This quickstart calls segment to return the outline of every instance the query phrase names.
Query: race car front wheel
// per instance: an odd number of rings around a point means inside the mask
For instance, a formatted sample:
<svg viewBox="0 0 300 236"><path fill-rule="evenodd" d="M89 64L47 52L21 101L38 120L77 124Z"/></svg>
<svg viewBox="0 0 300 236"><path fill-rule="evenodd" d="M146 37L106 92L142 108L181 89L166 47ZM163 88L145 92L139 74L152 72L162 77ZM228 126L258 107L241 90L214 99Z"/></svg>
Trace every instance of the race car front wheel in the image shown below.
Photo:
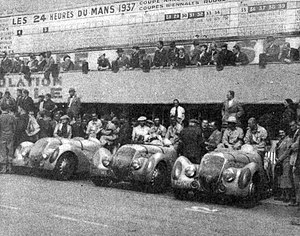
<svg viewBox="0 0 300 236"><path fill-rule="evenodd" d="M65 153L61 155L61 156L58 160L55 167L54 172L55 178L58 180L68 180L71 178L75 171L76 167L76 160L73 154L71 153Z"/></svg>
<svg viewBox="0 0 300 236"><path fill-rule="evenodd" d="M168 179L167 168L164 162L159 162L156 166L152 174L150 182L147 187L147 191L151 193L161 193L167 190L167 185Z"/></svg>

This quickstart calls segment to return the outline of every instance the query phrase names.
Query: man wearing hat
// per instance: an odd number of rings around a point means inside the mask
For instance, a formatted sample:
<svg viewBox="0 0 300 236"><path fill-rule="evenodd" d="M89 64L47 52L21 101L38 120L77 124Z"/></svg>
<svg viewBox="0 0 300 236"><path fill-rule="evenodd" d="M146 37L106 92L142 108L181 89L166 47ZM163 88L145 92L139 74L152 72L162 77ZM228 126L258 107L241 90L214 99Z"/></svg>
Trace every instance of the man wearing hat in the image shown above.
<svg viewBox="0 0 300 236"><path fill-rule="evenodd" d="M241 147L243 143L244 133L242 129L236 126L237 122L237 121L236 117L232 116L230 116L227 121L227 127L223 135L222 142L219 146L218 144L218 148L226 148L235 150L239 150Z"/></svg>
<svg viewBox="0 0 300 236"><path fill-rule="evenodd" d="M14 73L20 73L22 69L23 65L24 67L24 62L20 59L20 55L19 54L15 54L14 59L12 61L12 68L11 72Z"/></svg>
<svg viewBox="0 0 300 236"><path fill-rule="evenodd" d="M183 128L183 127L178 121L175 116L171 116L170 119L170 123L171 123L167 130L167 132L165 138L170 140L176 151L178 149L179 139L179 135Z"/></svg>
<svg viewBox="0 0 300 236"><path fill-rule="evenodd" d="M60 118L61 122L62 123L58 123L56 126L54 130L53 136L55 137L59 137L71 139L72 135L72 128L69 124L70 119L68 115L64 115Z"/></svg>
<svg viewBox="0 0 300 236"><path fill-rule="evenodd" d="M70 96L68 97L67 104L68 104L67 113L70 118L73 119L73 117L77 117L79 115L81 106L81 102L79 97L77 97L76 92L74 88L70 88L69 90L69 94Z"/></svg>
<svg viewBox="0 0 300 236"><path fill-rule="evenodd" d="M161 126L160 118L156 117L154 120L154 124L153 129L152 127L154 133L159 137L160 137L161 140L165 138L167 130L166 129L162 124Z"/></svg>
<svg viewBox="0 0 300 236"><path fill-rule="evenodd" d="M218 56L217 62L217 66L235 66L235 56L233 52L229 50L228 51L228 46L225 42L221 47L221 51Z"/></svg>
<svg viewBox="0 0 300 236"><path fill-rule="evenodd" d="M44 111L45 110L51 113L52 114L57 108L57 106L54 101L52 101L51 97L51 93L50 95L49 93L45 95L44 107Z"/></svg>
<svg viewBox="0 0 300 236"><path fill-rule="evenodd" d="M130 68L132 69L139 68L140 66L140 52L139 54L140 47L136 46L135 46L131 49L133 49L133 51L131 55L130 62Z"/></svg>
<svg viewBox="0 0 300 236"><path fill-rule="evenodd" d="M98 135L101 130L102 126L103 126L101 121L98 117L96 113L93 113L92 115L92 119L88 124L87 128L86 133L87 134L89 138L97 138Z"/></svg>
<svg viewBox="0 0 300 236"><path fill-rule="evenodd" d="M63 71L67 71L74 70L74 64L71 60L71 57L69 55L65 55L63 58L64 63L63 61L62 66Z"/></svg>
<svg viewBox="0 0 300 236"><path fill-rule="evenodd" d="M280 49L279 45L275 44L275 38L272 36L268 36L265 42L264 43L264 52L259 55L259 68L263 69L266 68L267 62L272 62L279 61L279 57Z"/></svg>
<svg viewBox="0 0 300 236"><path fill-rule="evenodd" d="M101 145L105 146L106 145L113 145L115 140L118 138L119 130L119 129L116 124L118 123L118 120L115 116L112 120L110 116L105 116L102 121L103 121L103 125L101 130L100 133L101 136L99 140L100 140Z"/></svg>
<svg viewBox="0 0 300 236"><path fill-rule="evenodd" d="M124 54L124 50L122 48L118 48L116 52L117 52L118 56L116 60L112 62L112 68L113 72L118 72L119 69L124 69L124 70L130 67L130 61L128 57Z"/></svg>
<svg viewBox="0 0 300 236"><path fill-rule="evenodd" d="M244 115L244 111L239 101L235 99L235 92L231 90L227 93L226 97L226 101L223 102L223 105L221 113L222 113L222 125L225 126L226 120L231 116L232 116L236 117L238 126L241 126L240 120L243 115Z"/></svg>
<svg viewBox="0 0 300 236"><path fill-rule="evenodd" d="M188 127L184 127L182 131L180 132L179 137L180 141L178 151L179 154L184 156L188 158L192 163L199 164L204 153L205 153L204 148L204 141L202 135L202 131L200 127L199 126L199 121L195 119L191 119L190 118Z"/></svg>
<svg viewBox="0 0 300 236"><path fill-rule="evenodd" d="M146 141L150 133L150 128L147 126L146 125L147 118L144 116L140 116L142 117L139 117L137 121L138 121L139 125L133 128L132 137L132 141L135 143L144 143L145 139Z"/></svg>
<svg viewBox="0 0 300 236"><path fill-rule="evenodd" d="M97 61L98 67L98 71L104 71L110 69L111 67L109 60L106 58L106 54L104 53L102 53L99 57Z"/></svg>

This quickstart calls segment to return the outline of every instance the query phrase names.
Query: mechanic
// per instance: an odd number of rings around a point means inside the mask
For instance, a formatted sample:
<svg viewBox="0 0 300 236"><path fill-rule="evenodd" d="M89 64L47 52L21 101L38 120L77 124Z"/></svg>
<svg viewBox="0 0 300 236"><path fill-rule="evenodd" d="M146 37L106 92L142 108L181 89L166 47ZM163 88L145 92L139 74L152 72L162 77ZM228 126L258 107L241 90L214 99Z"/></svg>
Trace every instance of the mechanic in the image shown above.
<svg viewBox="0 0 300 236"><path fill-rule="evenodd" d="M106 116L104 117L103 118L103 126L101 130L100 131L100 136L101 134L100 141L101 145L105 146L106 145L112 145L117 138L118 138L119 130L115 123L117 118L113 118L111 122L110 120L110 116Z"/></svg>
<svg viewBox="0 0 300 236"><path fill-rule="evenodd" d="M12 160L14 153L14 137L16 129L16 120L14 116L10 114L9 113L9 109L7 105L3 104L2 105L1 107L2 113L0 116L0 174L3 173L11 173L12 169Z"/></svg>
<svg viewBox="0 0 300 236"><path fill-rule="evenodd" d="M137 121L138 121L139 125L133 128L132 137L132 142L135 143L144 143L145 139L146 141L150 133L150 129L147 125L146 127L146 122L147 118L144 116L140 116L142 117L139 117Z"/></svg>
<svg viewBox="0 0 300 236"><path fill-rule="evenodd" d="M70 119L69 116L65 115L60 118L61 122L56 125L53 136L55 137L59 137L71 139L72 135L72 128L69 124Z"/></svg>
<svg viewBox="0 0 300 236"><path fill-rule="evenodd" d="M222 139L222 134L218 129L216 123L216 121L213 121L209 123L209 128L211 131L212 132L208 139L205 143L206 149L207 151L211 151L215 150L220 143Z"/></svg>
<svg viewBox="0 0 300 236"><path fill-rule="evenodd" d="M102 123L100 119L98 119L98 117L96 113L93 113L92 115L92 119L88 124L87 128L86 133L87 134L89 138L97 138L98 134L100 134L101 128L103 127Z"/></svg>
<svg viewBox="0 0 300 236"><path fill-rule="evenodd" d="M227 127L223 134L222 143L218 145L218 148L227 148L235 150L240 150L243 143L243 141L244 133L242 129L236 126L237 124L237 120L235 116L230 116L227 120Z"/></svg>
<svg viewBox="0 0 300 236"><path fill-rule="evenodd" d="M176 150L178 149L179 139L179 135L183 128L183 126L177 122L177 120L175 116L171 116L170 121L171 124L170 125L167 130L166 136L165 138L171 141L171 142L175 149Z"/></svg>
<svg viewBox="0 0 300 236"><path fill-rule="evenodd" d="M201 128L199 126L199 121L195 119L191 119L190 118L188 127L184 127L182 131L181 131L179 135L180 143L179 141L178 153L188 158L192 163L199 164L204 153L204 141Z"/></svg>
<svg viewBox="0 0 300 236"><path fill-rule="evenodd" d="M255 118L254 119L253 117L248 120L248 128L245 136L244 139L245 144L249 144L253 146L256 151L257 149L258 154L261 156L263 164L264 162L264 158L266 150L266 141L268 134L266 130L266 129L259 125L258 124Z"/></svg>
<svg viewBox="0 0 300 236"><path fill-rule="evenodd" d="M152 126L150 129L150 139L157 139L161 141L165 138L166 134L166 130L167 131L165 127L164 126L160 124L160 120L159 118L155 118Z"/></svg>

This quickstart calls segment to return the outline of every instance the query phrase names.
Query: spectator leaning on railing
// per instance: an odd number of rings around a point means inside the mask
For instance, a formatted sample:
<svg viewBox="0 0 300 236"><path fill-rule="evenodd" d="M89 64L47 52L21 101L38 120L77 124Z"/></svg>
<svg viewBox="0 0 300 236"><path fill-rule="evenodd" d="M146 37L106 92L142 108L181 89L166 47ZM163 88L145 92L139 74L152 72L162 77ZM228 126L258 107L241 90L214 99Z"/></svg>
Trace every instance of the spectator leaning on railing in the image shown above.
<svg viewBox="0 0 300 236"><path fill-rule="evenodd" d="M233 48L233 52L235 56L235 64L238 65L245 65L249 64L249 60L247 54L246 55L243 51L242 53L241 50L240 46L236 44Z"/></svg>
<svg viewBox="0 0 300 236"><path fill-rule="evenodd" d="M164 44L163 41L159 41L157 45L157 48L154 55L153 63L154 67L157 67L162 68L167 66L168 60L168 51L164 48Z"/></svg>

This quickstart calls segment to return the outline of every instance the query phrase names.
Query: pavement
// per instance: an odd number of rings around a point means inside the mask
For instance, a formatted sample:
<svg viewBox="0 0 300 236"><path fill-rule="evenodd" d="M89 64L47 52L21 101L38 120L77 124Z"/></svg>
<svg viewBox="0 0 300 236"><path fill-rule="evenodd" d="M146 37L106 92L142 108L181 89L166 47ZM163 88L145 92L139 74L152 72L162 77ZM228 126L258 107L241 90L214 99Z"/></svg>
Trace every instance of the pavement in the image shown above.
<svg viewBox="0 0 300 236"><path fill-rule="evenodd" d="M95 187L92 182L85 179L77 179L67 182L62 182L40 177L21 175L0 175L0 236L28 235L32 236L63 235L154 235L169 235L173 236L180 235L248 235L290 235L299 235L300 227L289 224L296 209L268 198L253 208L247 209L234 205L222 205L217 203L196 201L181 201L174 198L171 192L164 194L148 194L125 184L119 184L107 188Z"/></svg>

